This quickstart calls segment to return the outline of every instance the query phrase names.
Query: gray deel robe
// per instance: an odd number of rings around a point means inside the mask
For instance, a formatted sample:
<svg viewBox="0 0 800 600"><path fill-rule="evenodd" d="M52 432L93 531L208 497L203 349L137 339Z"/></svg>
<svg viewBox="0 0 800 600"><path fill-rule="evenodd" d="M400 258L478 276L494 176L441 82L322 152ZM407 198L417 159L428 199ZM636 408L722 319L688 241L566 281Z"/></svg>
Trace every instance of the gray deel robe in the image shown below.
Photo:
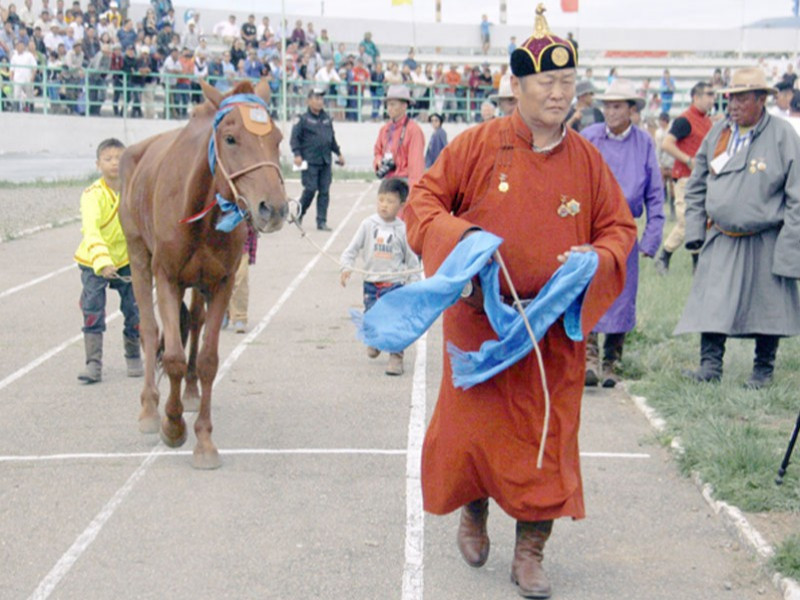
<svg viewBox="0 0 800 600"><path fill-rule="evenodd" d="M696 156L696 164L686 188L686 243L703 242L691 290L675 333L706 332L746 337L758 334L788 336L800 334L800 305L796 280L800 277L800 139L790 124L784 120L765 114L756 126L750 144L735 155L716 174L711 166L720 138L730 126L728 121L716 123L704 140Z"/></svg>

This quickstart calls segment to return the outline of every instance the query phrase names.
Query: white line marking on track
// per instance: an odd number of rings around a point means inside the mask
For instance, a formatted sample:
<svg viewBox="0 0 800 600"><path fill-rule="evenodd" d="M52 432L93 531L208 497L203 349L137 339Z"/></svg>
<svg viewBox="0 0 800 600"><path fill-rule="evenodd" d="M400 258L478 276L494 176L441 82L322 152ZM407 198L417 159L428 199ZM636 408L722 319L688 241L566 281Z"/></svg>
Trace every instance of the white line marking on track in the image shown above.
<svg viewBox="0 0 800 600"><path fill-rule="evenodd" d="M118 490L111 499L40 583L29 600L46 600L59 582L70 570L97 536L102 528L138 481L142 479L148 468L161 452L160 443L140 464L123 487ZM244 351L244 349L266 326L320 259L321 254L317 253L301 272L293 281L253 332L235 347L218 371L214 384L218 383ZM372 190L373 186L369 185L359 196L341 223L332 234L325 247L326 251L342 230L366 195Z"/></svg>
<svg viewBox="0 0 800 600"><path fill-rule="evenodd" d="M11 295L22 290L37 284L67 271L77 268L77 264L73 262L72 264L29 281L25 283L8 289L0 293L0 299Z"/></svg>
<svg viewBox="0 0 800 600"><path fill-rule="evenodd" d="M404 449L339 448L249 449L220 449L219 454L224 455L249 455L253 456L272 455L371 455L404 456L408 452ZM0 456L0 463L10 462L52 462L76 460L113 460L148 457L151 452L132 452L128 453L69 453L46 455L40 455ZM186 450L166 450L159 456L163 458L174 457L182 457L192 455L192 451Z"/></svg>
<svg viewBox="0 0 800 600"><path fill-rule="evenodd" d="M69 339L46 352L5 378L0 381L0 391L22 377L68 347L83 338L83 334L81 333ZM121 312L117 311L106 318L106 323L109 323L121 316Z"/></svg>
<svg viewBox="0 0 800 600"><path fill-rule="evenodd" d="M406 467L406 518L405 561L402 585L402 600L423 600L424 539L424 515L421 488L421 453L425 430L426 406L427 333L416 343L416 355L412 388L412 397L408 431L408 443Z"/></svg>
<svg viewBox="0 0 800 600"><path fill-rule="evenodd" d="M80 221L81 219L80 215L61 219L53 223L41 225L26 229L14 233L7 237L0 237L0 243L6 242L23 237L25 237L41 231L47 230Z"/></svg>
<svg viewBox="0 0 800 600"><path fill-rule="evenodd" d="M369 455L410 456L412 449L407 449L353 448L297 448L277 449L265 448L219 449L221 455L250 455L254 456L267 455ZM105 453L99 452L83 452L36 455L0 455L0 463L29 462L41 462L111 460L148 457L150 452L134 452ZM650 459L650 454L634 453L582 452L580 457L588 458ZM160 456L164 458L192 455L192 451L172 450L165 450ZM421 451L415 451L417 456L413 461L409 458L409 465L417 463L417 470Z"/></svg>
<svg viewBox="0 0 800 600"><path fill-rule="evenodd" d="M83 553L92 543L103 527L136 484L144 475L148 467L157 457L163 447L159 445L152 450L125 483L106 504L88 526L40 583L36 589L29 598L29 600L43 600L47 598Z"/></svg>

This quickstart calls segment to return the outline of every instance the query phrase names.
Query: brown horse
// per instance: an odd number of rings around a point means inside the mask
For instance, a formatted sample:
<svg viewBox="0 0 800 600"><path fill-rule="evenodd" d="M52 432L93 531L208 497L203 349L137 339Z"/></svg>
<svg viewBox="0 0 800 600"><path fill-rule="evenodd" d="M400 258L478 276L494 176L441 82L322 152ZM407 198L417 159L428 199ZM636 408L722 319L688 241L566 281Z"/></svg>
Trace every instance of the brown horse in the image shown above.
<svg viewBox="0 0 800 600"><path fill-rule="evenodd" d="M247 225L239 220L249 221L258 231L271 232L280 229L289 211L279 163L280 130L268 117L269 86L264 81L254 88L249 82L241 82L226 96L202 83L206 101L195 109L188 124L181 129L154 136L127 149L121 159L122 197L119 216L128 242L134 292L140 311L140 328L145 357L145 382L141 395L140 432L155 433L160 427L162 440L171 447L181 446L187 437L183 411L198 400L198 377L201 391L195 430L197 440L192 461L195 468L215 468L220 465L219 454L211 439L211 390L218 368L218 343L222 320L231 296L235 273L242 257ZM152 292L154 279L163 331L162 366L171 383L163 421L158 417L159 394L155 376L159 337ZM181 310L186 289L194 289L190 314L191 345L188 365L181 338ZM205 325L203 348L198 353L199 331ZM182 379L187 379L183 400L180 395Z"/></svg>

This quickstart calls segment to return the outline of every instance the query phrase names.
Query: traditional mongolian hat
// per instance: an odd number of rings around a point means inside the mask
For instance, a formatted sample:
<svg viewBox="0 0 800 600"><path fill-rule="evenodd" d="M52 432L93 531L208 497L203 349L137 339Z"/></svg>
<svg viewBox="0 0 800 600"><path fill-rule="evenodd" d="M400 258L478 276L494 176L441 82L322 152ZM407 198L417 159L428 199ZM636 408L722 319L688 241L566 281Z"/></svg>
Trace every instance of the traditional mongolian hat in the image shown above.
<svg viewBox="0 0 800 600"><path fill-rule="evenodd" d="M736 70L732 76L730 87L717 90L717 93L724 94L734 94L752 91L763 91L772 94L778 93L776 89L768 84L764 73L759 67L748 67Z"/></svg>
<svg viewBox="0 0 800 600"><path fill-rule="evenodd" d="M547 71L572 68L576 68L578 63L577 50L570 41L556 36L551 32L544 16L545 7L541 2L537 8L533 35L526 40L512 52L510 63L512 73L518 77L541 73Z"/></svg>
<svg viewBox="0 0 800 600"><path fill-rule="evenodd" d="M499 84L497 93L489 96L488 100L494 103L501 99L513 99L514 97L511 85L510 77L506 76L501 78Z"/></svg>
<svg viewBox="0 0 800 600"><path fill-rule="evenodd" d="M640 111L645 107L645 99L637 94L633 82L625 79L615 79L606 90L605 93L597 97L597 99L605 102L620 101L625 101L634 102Z"/></svg>

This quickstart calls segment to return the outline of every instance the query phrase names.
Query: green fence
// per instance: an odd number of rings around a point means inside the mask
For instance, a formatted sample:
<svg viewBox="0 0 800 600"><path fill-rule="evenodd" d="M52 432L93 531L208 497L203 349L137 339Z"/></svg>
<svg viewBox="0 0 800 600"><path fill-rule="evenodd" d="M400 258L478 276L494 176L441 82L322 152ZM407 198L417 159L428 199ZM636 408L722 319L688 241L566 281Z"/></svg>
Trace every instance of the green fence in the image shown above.
<svg viewBox="0 0 800 600"><path fill-rule="evenodd" d="M42 66L38 69L35 82L26 85L12 84L7 71L0 70L0 111L27 110L46 114L115 115L132 118L187 118L190 107L204 101L197 76L169 74L141 75L124 72L61 68L55 69ZM326 109L335 119L357 122L380 120L385 117L383 103L388 85L362 82L322 84L312 80L287 80L286 118L305 111L307 94L310 89L322 86L326 87ZM415 100L411 114L442 113L447 121L475 122L479 120L480 105L492 92L491 88L452 87L445 85L423 86L407 83ZM271 103L274 116L280 118L284 107L281 85L274 85ZM204 79L224 92L242 77L228 78L210 76ZM687 106L688 90L676 90L671 113L676 114Z"/></svg>

